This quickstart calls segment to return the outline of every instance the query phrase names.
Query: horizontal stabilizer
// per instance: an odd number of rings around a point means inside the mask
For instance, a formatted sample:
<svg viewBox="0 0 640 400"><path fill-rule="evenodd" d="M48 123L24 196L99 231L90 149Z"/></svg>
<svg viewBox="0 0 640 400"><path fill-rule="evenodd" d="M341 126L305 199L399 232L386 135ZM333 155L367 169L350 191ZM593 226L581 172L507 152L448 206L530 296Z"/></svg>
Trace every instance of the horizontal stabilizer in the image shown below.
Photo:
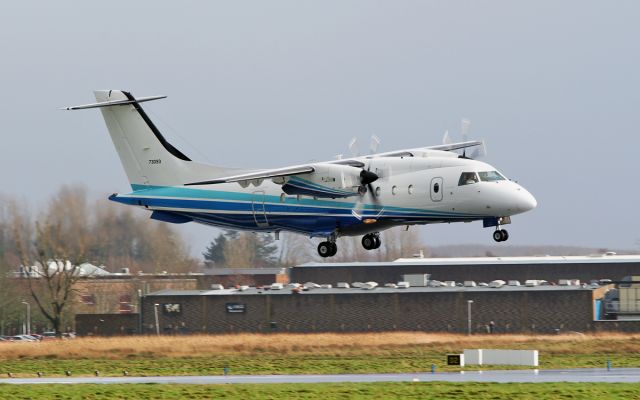
<svg viewBox="0 0 640 400"><path fill-rule="evenodd" d="M118 100L108 101L102 102L62 108L62 110L75 110L97 108L114 106L146 102L165 98L168 96L151 96L149 97L144 97L135 99Z"/></svg>

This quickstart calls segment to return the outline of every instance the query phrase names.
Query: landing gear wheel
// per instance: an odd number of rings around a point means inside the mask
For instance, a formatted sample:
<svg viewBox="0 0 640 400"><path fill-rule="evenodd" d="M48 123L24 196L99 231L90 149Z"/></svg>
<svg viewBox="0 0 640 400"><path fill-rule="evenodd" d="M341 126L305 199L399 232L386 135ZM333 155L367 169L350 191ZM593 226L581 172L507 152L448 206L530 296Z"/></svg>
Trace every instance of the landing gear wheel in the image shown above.
<svg viewBox="0 0 640 400"><path fill-rule="evenodd" d="M333 251L333 247L331 242L325 241L327 242L321 242L318 246L317 250L319 255L324 258L329 257L331 256Z"/></svg>
<svg viewBox="0 0 640 400"><path fill-rule="evenodd" d="M372 234L367 234L363 236L362 240L362 244L365 249L367 250L371 250L379 248L381 244L381 241L377 233L370 233Z"/></svg>
<svg viewBox="0 0 640 400"><path fill-rule="evenodd" d="M337 253L337 246L335 242L329 242L329 243L331 247L331 252L329 256L330 257L332 257L336 255Z"/></svg>
<svg viewBox="0 0 640 400"><path fill-rule="evenodd" d="M493 239L497 242L502 242L508 240L509 236L508 232L506 230L502 230L500 229L493 232Z"/></svg>
<svg viewBox="0 0 640 400"><path fill-rule="evenodd" d="M362 241L362 246L367 250L371 250L375 248L375 244L376 244L374 235L368 234L363 236Z"/></svg>

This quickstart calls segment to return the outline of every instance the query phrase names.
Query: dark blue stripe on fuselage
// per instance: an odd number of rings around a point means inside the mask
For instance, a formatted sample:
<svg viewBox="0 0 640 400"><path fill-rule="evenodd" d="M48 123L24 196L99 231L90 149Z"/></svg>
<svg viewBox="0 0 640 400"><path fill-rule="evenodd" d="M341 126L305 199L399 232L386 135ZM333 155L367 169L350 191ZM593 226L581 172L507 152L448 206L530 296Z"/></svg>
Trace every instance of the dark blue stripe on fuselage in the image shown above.
<svg viewBox="0 0 640 400"><path fill-rule="evenodd" d="M133 192L125 196L110 197L111 200L130 205L145 206L151 209L161 208L165 211L191 218L198 222L241 229L272 231L278 229L302 232L312 235L327 235L335 230L361 224L361 220L350 213L356 205L342 202L330 207L325 199L312 202L305 199L299 203L288 200L282 203L251 203L248 196L242 196L242 200L232 199L224 201L211 197L211 193L203 193L208 199L201 199L184 197L174 198L164 197L174 195L171 190L163 191L164 196L158 194L158 190L152 189ZM406 223L452 222L478 219L477 215L451 214L443 212L392 207L385 208L381 215L379 207L374 205L364 205L356 211L361 217L392 221L399 225ZM258 213L258 222L264 223L266 211L267 226L257 226L254 210ZM220 196L237 195L220 192ZM323 204L323 208L315 204ZM195 198L194 193L189 194Z"/></svg>

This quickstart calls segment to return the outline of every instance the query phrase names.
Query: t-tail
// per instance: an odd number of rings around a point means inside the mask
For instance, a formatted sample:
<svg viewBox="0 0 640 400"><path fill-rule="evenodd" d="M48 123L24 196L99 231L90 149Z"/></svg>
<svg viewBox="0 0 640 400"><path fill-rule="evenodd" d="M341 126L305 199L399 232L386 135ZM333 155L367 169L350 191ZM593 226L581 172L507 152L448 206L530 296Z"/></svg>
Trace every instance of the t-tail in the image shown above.
<svg viewBox="0 0 640 400"><path fill-rule="evenodd" d="M200 179L210 179L228 174L232 170L195 162L167 141L142 108L141 103L164 98L167 96L159 96L136 98L129 92L117 90L102 90L94 92L97 103L65 108L69 110L75 110L93 108L100 108L112 140L131 185L134 190L144 189L145 186L169 186L180 185Z"/></svg>

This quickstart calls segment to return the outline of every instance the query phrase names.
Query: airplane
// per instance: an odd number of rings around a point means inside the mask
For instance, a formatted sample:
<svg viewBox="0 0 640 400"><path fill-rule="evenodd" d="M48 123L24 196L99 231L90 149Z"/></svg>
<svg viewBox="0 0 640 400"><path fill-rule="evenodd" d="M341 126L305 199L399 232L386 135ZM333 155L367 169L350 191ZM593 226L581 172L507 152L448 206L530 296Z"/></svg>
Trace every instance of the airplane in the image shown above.
<svg viewBox="0 0 640 400"><path fill-rule="evenodd" d="M493 166L466 156L466 149L484 144L479 141L467 141L393 151L321 162L313 162L273 169L242 169L214 166L193 161L167 141L142 108L141 103L166 98L161 96L135 98L130 92L117 90L94 91L97 103L63 108L69 110L99 108L132 188L132 193L109 195L111 201L150 210L152 219L177 224L193 222L238 230L273 232L278 240L280 232L286 231L325 239L317 247L320 257L331 257L337 253L336 238L343 236L362 236L362 246L369 251L381 246L380 232L393 227L442 223L482 221L484 227L494 227L493 240L504 243L510 236L502 226L511 223L511 216L529 211L537 206L536 199L522 186L508 179ZM460 156L456 150L465 152Z"/></svg>

